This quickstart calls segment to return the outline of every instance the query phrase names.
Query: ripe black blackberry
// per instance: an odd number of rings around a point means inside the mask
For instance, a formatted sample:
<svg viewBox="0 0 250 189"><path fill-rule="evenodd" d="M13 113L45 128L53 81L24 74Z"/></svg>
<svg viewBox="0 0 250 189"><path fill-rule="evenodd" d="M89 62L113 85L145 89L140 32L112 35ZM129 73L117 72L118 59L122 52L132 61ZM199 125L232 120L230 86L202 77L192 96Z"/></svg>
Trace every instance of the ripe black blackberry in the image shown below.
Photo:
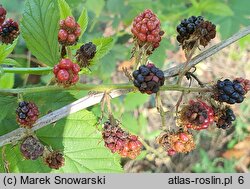
<svg viewBox="0 0 250 189"><path fill-rule="evenodd" d="M204 21L204 18L201 16L192 16L187 19L183 19L176 29L179 34L177 36L177 41L182 45L183 49L188 49L188 48L192 49L196 41L199 40L199 43L205 47L208 43L209 41L215 37L216 33L216 26L210 22L208 21Z"/></svg>
<svg viewBox="0 0 250 189"><path fill-rule="evenodd" d="M214 99L220 102L225 102L229 104L241 103L244 99L244 94L245 96L246 92L243 87L239 80L235 80L231 81L228 79L223 80L225 81L218 80L217 83L214 87Z"/></svg>
<svg viewBox="0 0 250 189"><path fill-rule="evenodd" d="M81 46L80 49L77 50L76 54L76 58L78 63L80 67L88 67L90 64L90 60L93 59L96 53L96 45L91 42L87 43Z"/></svg>
<svg viewBox="0 0 250 189"><path fill-rule="evenodd" d="M2 42L3 43L8 44L12 44L14 40L18 37L20 33L18 23L12 20L13 19L9 19L5 21L0 27L0 39Z"/></svg>
<svg viewBox="0 0 250 189"><path fill-rule="evenodd" d="M160 86L164 85L164 82L165 80L163 71L162 71L156 67L155 66L154 64L150 63L149 64L140 66L139 69L134 71L132 75L133 75L134 81L134 85L139 89L141 93L145 93L150 94L159 92Z"/></svg>
<svg viewBox="0 0 250 189"><path fill-rule="evenodd" d="M228 107L222 111L220 117L218 117L218 120L216 122L217 127L223 129L227 129L231 127L232 126L232 122L235 121L236 117L234 114L233 110Z"/></svg>
<svg viewBox="0 0 250 189"><path fill-rule="evenodd" d="M2 25L6 17L6 11L2 6L1 4L0 7L0 25Z"/></svg>
<svg viewBox="0 0 250 189"><path fill-rule="evenodd" d="M33 103L31 102L22 101L21 103L20 101L18 108L16 110L16 117L17 121L22 127L31 128L32 126L36 121L38 119L39 113L38 107Z"/></svg>
<svg viewBox="0 0 250 189"><path fill-rule="evenodd" d="M20 146L20 150L23 155L26 159L35 160L39 157L42 156L42 155L44 151L44 147L37 139L32 136L30 136L25 139L24 140L21 144Z"/></svg>

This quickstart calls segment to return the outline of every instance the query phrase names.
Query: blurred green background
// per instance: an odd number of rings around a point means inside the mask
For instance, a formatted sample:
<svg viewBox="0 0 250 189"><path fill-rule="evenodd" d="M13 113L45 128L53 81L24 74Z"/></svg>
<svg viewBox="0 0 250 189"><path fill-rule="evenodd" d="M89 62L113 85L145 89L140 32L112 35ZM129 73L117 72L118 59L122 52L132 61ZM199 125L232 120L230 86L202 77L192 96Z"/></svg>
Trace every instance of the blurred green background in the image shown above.
<svg viewBox="0 0 250 189"><path fill-rule="evenodd" d="M132 46L132 42L130 30L130 25L134 17L146 8L152 9L158 16L165 34L160 46L149 59L159 67L165 69L185 61L183 53L175 39L177 34L175 29L179 22L183 19L193 15L201 15L216 24L217 30L217 37L213 40L211 45L229 37L244 27L250 25L250 0L198 0L67 0L74 12L75 17L78 17L83 7L87 8L89 16L89 22L87 30L81 42L88 42L97 37L106 36L112 36L115 40L113 48L110 53L103 58L99 64L91 67L92 75L80 78L82 83L123 83L128 82L121 70L121 66L131 67L132 63L130 60ZM250 163L250 144L249 140L250 124L250 100L246 99L242 105L235 106L234 109L237 115L237 120L233 128L228 131L222 131L215 128L211 128L206 132L201 132L196 135L197 145L197 149L187 155L179 155L173 159L166 157L160 158L153 155L144 153L135 161L123 160L124 169L128 172L248 172ZM155 109L154 99L150 96L139 94L130 94L125 97L112 100L116 117L120 119L125 127L132 132L141 136L153 146L155 137L160 133L160 117ZM197 75L205 82L209 82L223 77L230 78L237 76L246 77L250 78L250 36L247 36L214 56L206 60L198 66ZM12 17L20 21L24 5L24 0L1 0L1 4L8 9L8 17ZM21 38L14 52L11 56L15 57L21 67L26 67L28 62L19 55L26 55L28 51L23 40ZM165 107L172 107L178 98L178 93L166 93L163 94ZM29 76L28 80L28 84L45 84L51 76L45 76L41 77ZM14 87L20 87L26 79L25 76L15 75ZM98 105L89 109L93 111L100 116L100 111ZM86 92L74 94L77 97L82 97ZM169 124L174 124L173 118L169 118ZM190 95L186 99L194 96Z"/></svg>

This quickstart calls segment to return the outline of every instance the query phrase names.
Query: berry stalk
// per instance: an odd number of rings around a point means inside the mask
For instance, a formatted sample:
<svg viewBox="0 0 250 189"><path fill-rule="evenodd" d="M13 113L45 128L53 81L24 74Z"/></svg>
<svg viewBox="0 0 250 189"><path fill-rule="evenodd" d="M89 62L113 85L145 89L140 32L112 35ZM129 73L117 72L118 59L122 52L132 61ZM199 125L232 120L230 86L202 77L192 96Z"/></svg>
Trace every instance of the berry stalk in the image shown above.
<svg viewBox="0 0 250 189"><path fill-rule="evenodd" d="M113 85L107 84L100 85L90 84L77 84L76 86L72 86L68 88L66 90L88 90L98 92L102 92L119 89L124 90L124 89L130 91L135 91L137 90L133 85L129 84L111 84ZM41 87L24 88L10 89L0 89L0 93L5 94L7 93L12 94L27 93L25 94L32 93L42 92L55 91L61 91L66 89L65 88L64 88L57 86L45 86ZM210 92L211 89L207 88L191 87L185 87L174 85L166 85L161 88L162 91L177 91L196 92Z"/></svg>

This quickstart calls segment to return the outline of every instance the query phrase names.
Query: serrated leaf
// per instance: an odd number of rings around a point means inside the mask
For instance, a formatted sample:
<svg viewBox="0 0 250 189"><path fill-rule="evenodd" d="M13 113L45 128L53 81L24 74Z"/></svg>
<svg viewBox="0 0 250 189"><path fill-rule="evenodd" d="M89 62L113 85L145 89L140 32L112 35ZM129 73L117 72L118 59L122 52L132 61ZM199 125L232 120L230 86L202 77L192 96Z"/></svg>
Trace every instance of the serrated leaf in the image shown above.
<svg viewBox="0 0 250 189"><path fill-rule="evenodd" d="M114 45L113 40L111 37L106 37L108 38L103 38L95 39L92 41L96 46L97 49L96 52L95 56L91 61L92 66L94 64L100 59L104 56L112 49L113 45Z"/></svg>
<svg viewBox="0 0 250 189"><path fill-rule="evenodd" d="M21 24L22 35L26 42L28 47L32 53L36 56L36 58L45 64L52 66L58 63L60 55L59 52L59 46L57 37L58 33L59 25L59 18L60 18L58 6L57 1L51 0L27 0L25 6L23 17Z"/></svg>
<svg viewBox="0 0 250 189"><path fill-rule="evenodd" d="M105 1L103 0L88 0L85 5L86 5L87 8L96 14L96 17L99 17L105 5Z"/></svg>
<svg viewBox="0 0 250 189"><path fill-rule="evenodd" d="M20 63L13 59L9 58L5 58L2 63L6 65L16 66L20 66Z"/></svg>
<svg viewBox="0 0 250 189"><path fill-rule="evenodd" d="M88 23L88 13L86 9L84 7L79 18L77 22L80 26L81 28L81 34L79 38L81 38L85 31L86 31Z"/></svg>
<svg viewBox="0 0 250 189"><path fill-rule="evenodd" d="M96 117L90 112L86 110L80 111L82 112L75 113L62 120L58 121L55 126L48 126L37 131L37 135L41 142L47 145L49 145L55 150L60 150L63 152L65 159L65 165L61 169L57 170L51 170L46 167L40 158L34 161L26 160L22 157L19 151L19 144L11 149L11 145L8 145L8 149L6 149L6 156L10 164L10 172L50 172L79 173L87 173L100 172L104 173L109 172L115 173L116 172L123 172L119 163L120 160L117 155L113 155L110 151L105 148L103 143L101 139L101 133L96 131L95 125L96 121ZM0 165L3 162L0 156Z"/></svg>
<svg viewBox="0 0 250 189"><path fill-rule="evenodd" d="M3 44L1 44L0 47L0 64L4 63L3 61L14 49L17 43L18 39L17 39L12 43L14 44L7 44L9 45Z"/></svg>
<svg viewBox="0 0 250 189"><path fill-rule="evenodd" d="M14 74L12 73L6 73L0 76L0 89L2 88L3 90L3 88L7 89L11 89L14 85Z"/></svg>
<svg viewBox="0 0 250 189"><path fill-rule="evenodd" d="M58 0L58 2L60 13L60 18L61 20L65 19L69 16L72 16L72 12L70 7L66 1L64 0Z"/></svg>
<svg viewBox="0 0 250 189"><path fill-rule="evenodd" d="M0 95L0 107L4 107L6 108L2 108L1 111L0 118L0 135L5 134L1 132L2 131L4 130L3 125L3 123L1 123L2 120L6 118L6 115L10 115L13 110L13 108L14 110L17 102L17 98L12 96L10 96ZM8 127L7 124L6 127ZM14 119L15 121L15 118Z"/></svg>

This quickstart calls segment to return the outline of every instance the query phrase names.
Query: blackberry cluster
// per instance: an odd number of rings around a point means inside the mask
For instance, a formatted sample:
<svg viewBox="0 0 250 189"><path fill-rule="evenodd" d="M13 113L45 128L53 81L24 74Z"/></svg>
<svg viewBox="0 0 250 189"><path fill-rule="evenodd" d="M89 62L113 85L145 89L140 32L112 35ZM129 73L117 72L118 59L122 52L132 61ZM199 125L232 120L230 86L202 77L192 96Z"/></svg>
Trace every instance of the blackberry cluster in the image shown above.
<svg viewBox="0 0 250 189"><path fill-rule="evenodd" d="M56 80L59 85L63 85L64 87L68 87L75 84L79 79L78 73L80 70L80 69L79 65L74 63L69 59L63 59L58 63L60 64L55 65L53 70Z"/></svg>
<svg viewBox="0 0 250 189"><path fill-rule="evenodd" d="M76 57L77 61L81 68L82 67L88 67L90 64L90 60L93 59L96 53L96 45L91 42L90 42L88 43L87 43L81 46L80 49L78 49L76 53Z"/></svg>
<svg viewBox="0 0 250 189"><path fill-rule="evenodd" d="M22 142L20 146L20 150L23 155L26 159L35 160L39 157L43 155L44 150L44 146L35 138L32 136L27 137L23 142Z"/></svg>
<svg viewBox="0 0 250 189"><path fill-rule="evenodd" d="M0 27L0 41L1 39L2 43L7 44L12 44L14 40L18 37L20 33L18 23L12 20L13 19L9 19L5 21Z"/></svg>
<svg viewBox="0 0 250 189"><path fill-rule="evenodd" d="M44 156L44 161L50 168L54 169L58 169L62 167L63 165L64 167L65 160L62 153L61 153L57 151L54 151L50 153L45 157Z"/></svg>
<svg viewBox="0 0 250 189"><path fill-rule="evenodd" d="M18 108L16 110L16 116L17 122L18 122L20 126L27 128L31 128L33 124L37 121L39 115L39 111L37 106L34 103L30 102L22 101L21 103L20 101Z"/></svg>
<svg viewBox="0 0 250 189"><path fill-rule="evenodd" d="M133 21L133 23L131 31L133 34L135 39L137 39L137 41L140 47L147 43L152 44L153 50L159 47L160 41L161 41L161 37L164 33L165 32L161 31L160 25L160 21L157 17L150 9L146 9L146 10L138 15Z"/></svg>
<svg viewBox="0 0 250 189"><path fill-rule="evenodd" d="M164 85L164 82L165 80L163 71L162 71L156 67L155 66L154 64L150 63L149 64L140 66L139 69L134 71L132 75L133 75L134 81L134 85L139 89L141 93L145 93L149 94L156 93L159 91L160 87Z"/></svg>
<svg viewBox="0 0 250 189"><path fill-rule="evenodd" d="M8 13L6 11L2 6L1 4L0 7L0 25L2 25L6 17L6 13Z"/></svg>
<svg viewBox="0 0 250 189"><path fill-rule="evenodd" d="M214 87L215 88L214 93L214 98L220 102L225 102L229 104L241 103L244 99L244 95L245 95L247 91L244 90L243 86L239 80L230 81L229 79L225 79L224 81L218 80L217 83Z"/></svg>
<svg viewBox="0 0 250 189"><path fill-rule="evenodd" d="M220 117L219 115L217 122L216 120L216 124L218 128L227 129L231 127L232 126L232 122L235 121L236 117L234 114L233 110L228 107L222 111Z"/></svg>
<svg viewBox="0 0 250 189"><path fill-rule="evenodd" d="M208 106L206 103L199 100L198 101L190 100L189 105L186 105L180 112L180 121L181 125L186 126L186 127L191 129L198 130L207 129L209 125L213 122L214 118L214 112L212 108L213 107Z"/></svg>
<svg viewBox="0 0 250 189"><path fill-rule="evenodd" d="M65 20L61 20L60 23L60 29L58 35L58 40L61 45L65 46L69 46L74 45L76 44L78 40L80 35L81 35L81 29L79 24L75 21L74 17L70 16L68 16Z"/></svg>
<svg viewBox="0 0 250 189"><path fill-rule="evenodd" d="M113 153L117 152L120 156L125 157L129 157L130 159L134 159L140 154L141 150L142 144L138 139L138 137L134 135L130 135L130 134L126 132L121 129L118 124L114 126L108 121L104 123L104 129L102 133L102 136L106 147L110 149L112 153Z"/></svg>
<svg viewBox="0 0 250 189"><path fill-rule="evenodd" d="M191 151L195 148L195 144L194 142L193 135L186 131L180 130L177 132L164 132L160 134L161 135L157 137L157 143L163 147L167 152L169 156L172 156L176 154L177 153L187 153Z"/></svg>
<svg viewBox="0 0 250 189"><path fill-rule="evenodd" d="M208 21L204 21L204 18L201 16L192 16L187 19L183 19L176 29L179 34L177 36L177 40L183 47L185 49L187 44L190 48L192 48L197 39L201 42L199 43L205 47L209 42L212 39L216 36L216 27L215 25ZM194 39L196 40L191 40Z"/></svg>

